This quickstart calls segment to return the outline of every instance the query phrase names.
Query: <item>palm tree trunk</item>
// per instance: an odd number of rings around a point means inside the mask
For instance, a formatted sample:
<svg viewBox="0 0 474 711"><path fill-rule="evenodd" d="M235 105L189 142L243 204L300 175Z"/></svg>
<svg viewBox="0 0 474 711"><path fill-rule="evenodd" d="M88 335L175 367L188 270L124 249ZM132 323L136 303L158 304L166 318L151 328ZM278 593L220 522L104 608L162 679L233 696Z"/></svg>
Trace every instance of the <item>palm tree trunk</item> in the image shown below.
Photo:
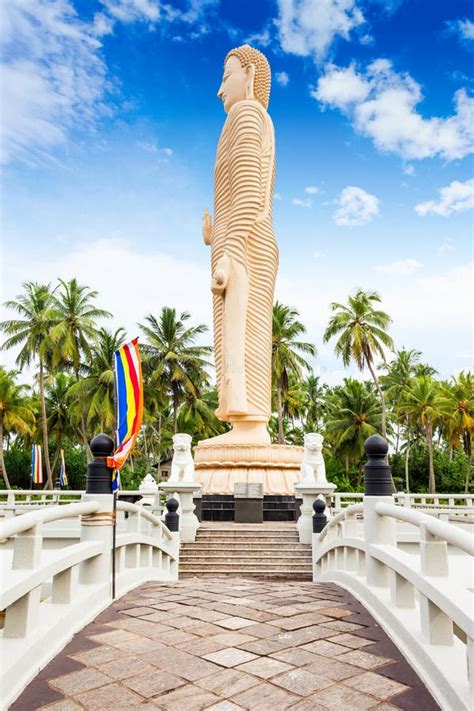
<svg viewBox="0 0 474 711"><path fill-rule="evenodd" d="M409 458L411 446L410 430L408 430L407 444L406 448L405 459L405 481L406 493L409 493L410 489L409 480Z"/></svg>
<svg viewBox="0 0 474 711"><path fill-rule="evenodd" d="M178 400L177 393L173 392L172 404L173 408L173 433L176 434L177 432L177 427L178 405Z"/></svg>
<svg viewBox="0 0 474 711"><path fill-rule="evenodd" d="M81 407L81 416L80 414L81 422L80 429L85 449L87 462L91 462L93 458L91 452L87 434L86 423L85 417ZM75 370L76 384L80 381L79 373L77 369Z"/></svg>
<svg viewBox="0 0 474 711"><path fill-rule="evenodd" d="M379 394L381 402L382 408L382 436L387 440L386 419L386 409L385 396L381 387L380 386L377 376L370 360L366 354L366 358L367 365L373 379L376 388Z"/></svg>
<svg viewBox="0 0 474 711"><path fill-rule="evenodd" d="M44 457L46 468L47 477L46 488L53 489L52 473L49 455L49 445L47 425L47 419L45 398L44 381L43 362L40 357L39 366L39 378L40 398L42 418L43 441Z"/></svg>
<svg viewBox="0 0 474 711"><path fill-rule="evenodd" d="M6 469L4 460L3 441L4 437L3 430L3 425L0 421L0 473L4 480L7 489L11 489L11 486L8 477Z"/></svg>
<svg viewBox="0 0 474 711"><path fill-rule="evenodd" d="M397 421L396 438L395 449L395 453L398 454L399 453L400 435L400 421Z"/></svg>
<svg viewBox="0 0 474 711"><path fill-rule="evenodd" d="M432 494L436 493L436 483L434 467L433 452L433 439L432 426L430 422L426 428L426 439L428 448L429 458L429 493Z"/></svg>
<svg viewBox="0 0 474 711"><path fill-rule="evenodd" d="M465 483L465 494L468 494L469 492L470 481L472 472L472 448L471 435L469 431L465 431L463 438L464 449L467 456L467 467Z"/></svg>
<svg viewBox="0 0 474 711"><path fill-rule="evenodd" d="M277 397L278 419L278 444L284 444L283 416L283 412L282 395L281 387L280 383L277 387Z"/></svg>

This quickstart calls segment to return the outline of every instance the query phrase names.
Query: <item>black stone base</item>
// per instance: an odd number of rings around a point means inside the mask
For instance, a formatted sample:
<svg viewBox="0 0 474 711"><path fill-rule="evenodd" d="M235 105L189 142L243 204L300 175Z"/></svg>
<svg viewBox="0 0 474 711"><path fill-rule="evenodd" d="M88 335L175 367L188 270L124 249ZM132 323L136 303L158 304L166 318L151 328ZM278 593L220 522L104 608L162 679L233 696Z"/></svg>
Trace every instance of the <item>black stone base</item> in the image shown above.
<svg viewBox="0 0 474 711"><path fill-rule="evenodd" d="M201 515L203 521L235 521L235 501L233 495L210 495L202 494ZM296 521L296 513L295 498L292 496L264 496L263 501L263 521Z"/></svg>

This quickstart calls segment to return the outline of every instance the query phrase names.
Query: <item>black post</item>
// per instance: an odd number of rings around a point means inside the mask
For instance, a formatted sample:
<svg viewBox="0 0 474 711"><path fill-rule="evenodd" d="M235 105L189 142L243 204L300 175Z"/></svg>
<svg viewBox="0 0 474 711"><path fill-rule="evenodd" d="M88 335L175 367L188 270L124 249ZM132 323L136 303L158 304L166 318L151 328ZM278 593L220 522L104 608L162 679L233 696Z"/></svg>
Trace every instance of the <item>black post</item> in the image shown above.
<svg viewBox="0 0 474 711"><path fill-rule="evenodd" d="M88 464L87 474L86 491L87 494L112 494L112 480L113 468L108 467L106 463L106 458L112 456L115 447L113 439L102 432L91 440L90 447L94 460Z"/></svg>
<svg viewBox="0 0 474 711"><path fill-rule="evenodd" d="M319 498L314 501L313 506L314 513L313 518L313 533L321 533L325 527L327 523L327 517L325 513L326 505L324 500Z"/></svg>
<svg viewBox="0 0 474 711"><path fill-rule="evenodd" d="M392 485L391 468L387 461L388 445L384 438L376 434L368 438L365 442L364 447L368 460L364 467L365 496L392 496Z"/></svg>
<svg viewBox="0 0 474 711"><path fill-rule="evenodd" d="M169 498L166 503L167 512L165 516L165 524L170 532L179 532L179 516L177 510L179 506L179 502L174 498Z"/></svg>
<svg viewBox="0 0 474 711"><path fill-rule="evenodd" d="M56 478L54 486L56 490L57 489L61 490L61 479L60 474L59 472Z"/></svg>

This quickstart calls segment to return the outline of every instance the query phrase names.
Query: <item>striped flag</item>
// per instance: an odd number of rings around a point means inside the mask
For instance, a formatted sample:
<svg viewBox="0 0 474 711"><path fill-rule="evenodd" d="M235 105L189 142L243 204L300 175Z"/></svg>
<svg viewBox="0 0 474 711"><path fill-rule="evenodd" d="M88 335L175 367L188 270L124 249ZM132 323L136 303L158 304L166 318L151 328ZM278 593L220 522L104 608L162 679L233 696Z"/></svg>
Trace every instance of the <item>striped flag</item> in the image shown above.
<svg viewBox="0 0 474 711"><path fill-rule="evenodd" d="M64 454L64 449L60 449L60 455L61 461L59 477L60 485L61 487L66 486L68 485L68 481L66 471L65 461Z"/></svg>
<svg viewBox="0 0 474 711"><path fill-rule="evenodd" d="M133 448L141 427L143 412L143 386L140 356L138 346L138 337L116 351L114 356L115 360L116 416L117 425L116 436L116 449L113 457L107 458L107 466L115 468L112 485L113 492L119 488L119 472Z"/></svg>
<svg viewBox="0 0 474 711"><path fill-rule="evenodd" d="M42 454L41 445L33 445L32 448L31 475L32 484L43 484L42 459Z"/></svg>

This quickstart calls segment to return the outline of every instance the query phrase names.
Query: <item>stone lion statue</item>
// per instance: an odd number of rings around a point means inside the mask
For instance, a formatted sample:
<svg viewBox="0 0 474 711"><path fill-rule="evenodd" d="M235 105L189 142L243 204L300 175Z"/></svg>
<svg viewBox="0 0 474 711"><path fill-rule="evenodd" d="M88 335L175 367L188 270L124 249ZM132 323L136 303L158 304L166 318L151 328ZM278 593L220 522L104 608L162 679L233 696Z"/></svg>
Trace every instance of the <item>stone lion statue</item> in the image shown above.
<svg viewBox="0 0 474 711"><path fill-rule="evenodd" d="M170 477L168 481L173 482L180 482L187 483L194 482L194 463L191 451L191 445L192 439L190 435L183 433L178 433L173 436L173 446L174 452L172 460Z"/></svg>
<svg viewBox="0 0 474 711"><path fill-rule="evenodd" d="M304 435L304 451L301 466L302 482L307 483L327 483L324 459L322 454L323 436L318 433L308 433Z"/></svg>

